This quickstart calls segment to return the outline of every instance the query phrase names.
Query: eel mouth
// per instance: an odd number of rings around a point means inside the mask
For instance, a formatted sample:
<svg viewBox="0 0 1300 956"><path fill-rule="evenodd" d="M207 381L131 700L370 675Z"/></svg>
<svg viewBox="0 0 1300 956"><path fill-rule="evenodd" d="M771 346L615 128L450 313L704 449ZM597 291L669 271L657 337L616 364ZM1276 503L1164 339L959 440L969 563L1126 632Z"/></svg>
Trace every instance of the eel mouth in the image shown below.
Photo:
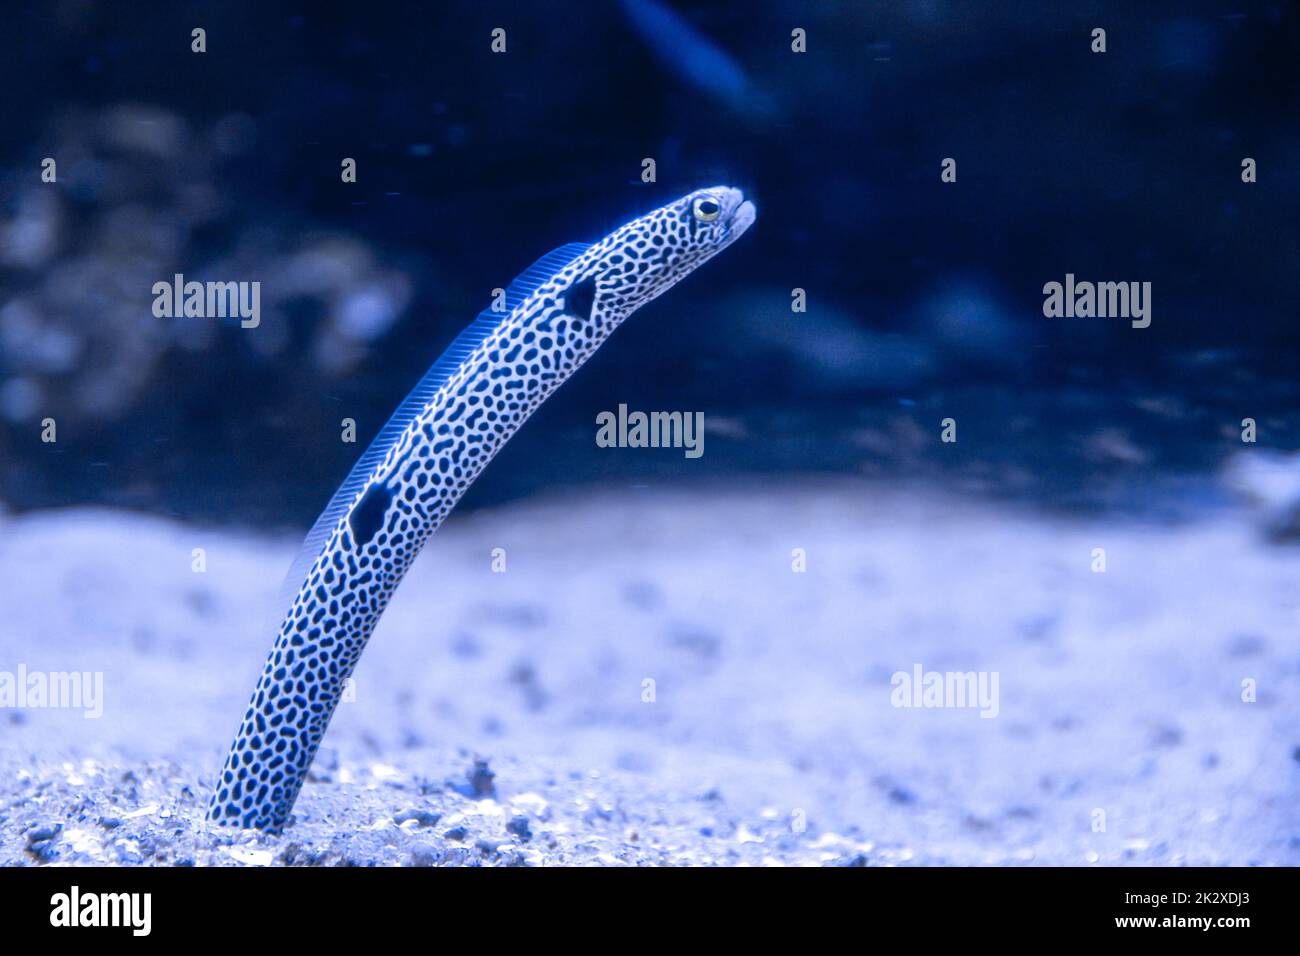
<svg viewBox="0 0 1300 956"><path fill-rule="evenodd" d="M726 245L738 239L756 220L756 209L753 203L745 199L742 190L728 187L720 190L724 209L724 217L727 224Z"/></svg>
<svg viewBox="0 0 1300 956"><path fill-rule="evenodd" d="M733 238L737 238L752 225L756 218L756 208L751 201L746 200L739 205L733 214L729 226L729 230Z"/></svg>

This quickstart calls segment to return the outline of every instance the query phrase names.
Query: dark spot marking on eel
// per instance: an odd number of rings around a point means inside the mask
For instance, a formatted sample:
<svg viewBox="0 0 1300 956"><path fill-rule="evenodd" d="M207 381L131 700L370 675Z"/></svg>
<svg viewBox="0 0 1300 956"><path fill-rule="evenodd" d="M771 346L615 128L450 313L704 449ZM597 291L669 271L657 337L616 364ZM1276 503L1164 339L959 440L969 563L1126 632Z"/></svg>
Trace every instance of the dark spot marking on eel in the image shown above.
<svg viewBox="0 0 1300 956"><path fill-rule="evenodd" d="M594 277L590 277L577 283L568 289L565 294L565 313L583 319L590 319L593 306L596 288Z"/></svg>
<svg viewBox="0 0 1300 956"><path fill-rule="evenodd" d="M353 537L357 547L364 546L376 535L383 525L384 516L392 500L392 494L384 484L374 484L368 489L363 497L354 507L349 517Z"/></svg>

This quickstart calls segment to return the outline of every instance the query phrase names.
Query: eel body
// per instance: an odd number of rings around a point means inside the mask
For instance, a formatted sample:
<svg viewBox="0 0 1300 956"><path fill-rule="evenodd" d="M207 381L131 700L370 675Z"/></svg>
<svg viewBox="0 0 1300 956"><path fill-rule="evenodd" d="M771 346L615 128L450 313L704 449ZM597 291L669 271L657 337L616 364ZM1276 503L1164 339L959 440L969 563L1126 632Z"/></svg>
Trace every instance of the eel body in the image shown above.
<svg viewBox="0 0 1300 956"><path fill-rule="evenodd" d="M755 220L754 208L736 188L716 187L695 191L621 227L597 243L564 245L539 260L505 289L504 308L486 310L455 339L373 441L314 525L286 579L286 601L292 599L212 795L207 817L212 822L278 832L284 827L342 692L384 608L420 549L495 454L537 407L584 363L622 321L736 240Z"/></svg>

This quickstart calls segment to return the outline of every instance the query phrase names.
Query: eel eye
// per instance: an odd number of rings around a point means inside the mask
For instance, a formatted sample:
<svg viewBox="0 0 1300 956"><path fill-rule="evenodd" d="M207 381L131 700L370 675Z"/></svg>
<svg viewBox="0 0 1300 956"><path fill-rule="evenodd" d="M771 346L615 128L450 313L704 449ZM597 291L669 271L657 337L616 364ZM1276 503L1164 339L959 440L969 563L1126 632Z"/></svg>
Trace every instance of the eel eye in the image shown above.
<svg viewBox="0 0 1300 956"><path fill-rule="evenodd" d="M710 196L704 196L695 199L693 205L693 214L698 221L705 222L710 222L718 218L721 211L721 207L717 200Z"/></svg>

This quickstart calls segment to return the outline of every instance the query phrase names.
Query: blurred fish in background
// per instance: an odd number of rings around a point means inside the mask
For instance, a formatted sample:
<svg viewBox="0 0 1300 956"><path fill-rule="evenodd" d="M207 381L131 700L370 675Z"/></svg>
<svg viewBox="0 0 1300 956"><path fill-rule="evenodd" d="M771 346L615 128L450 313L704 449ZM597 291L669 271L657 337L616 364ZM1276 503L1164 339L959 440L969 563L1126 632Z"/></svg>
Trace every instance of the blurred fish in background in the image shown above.
<svg viewBox="0 0 1300 956"><path fill-rule="evenodd" d="M657 0L622 0L622 6L631 25L643 39L663 68L678 78L681 82L729 108L749 114L751 119L760 118L769 120L774 107L770 100L752 85L742 66L714 40L698 31L684 18Z"/></svg>

